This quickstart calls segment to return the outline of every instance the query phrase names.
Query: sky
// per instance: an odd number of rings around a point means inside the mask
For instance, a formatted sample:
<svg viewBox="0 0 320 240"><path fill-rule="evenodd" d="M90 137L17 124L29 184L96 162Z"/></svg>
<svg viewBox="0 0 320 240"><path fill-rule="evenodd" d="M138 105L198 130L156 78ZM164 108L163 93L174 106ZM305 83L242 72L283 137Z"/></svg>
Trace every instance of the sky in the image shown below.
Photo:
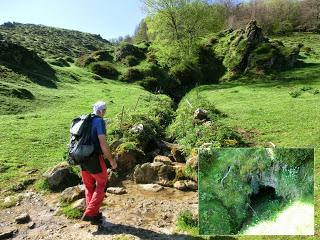
<svg viewBox="0 0 320 240"><path fill-rule="evenodd" d="M81 31L95 34L99 34L106 39L116 38L120 36L132 35L140 20L144 18L145 14L141 9L142 5L140 0L0 0L0 24L8 21L13 22L38 24Z"/></svg>

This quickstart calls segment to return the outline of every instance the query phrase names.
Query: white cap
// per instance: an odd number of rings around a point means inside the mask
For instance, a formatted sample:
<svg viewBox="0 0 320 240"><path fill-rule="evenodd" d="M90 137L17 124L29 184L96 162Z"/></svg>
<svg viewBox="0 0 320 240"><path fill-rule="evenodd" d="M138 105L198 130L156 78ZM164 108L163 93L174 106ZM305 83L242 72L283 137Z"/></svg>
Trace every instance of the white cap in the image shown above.
<svg viewBox="0 0 320 240"><path fill-rule="evenodd" d="M93 106L93 113L96 114L99 112L97 111L101 111L105 109L106 109L106 103L102 101L100 101L96 102Z"/></svg>

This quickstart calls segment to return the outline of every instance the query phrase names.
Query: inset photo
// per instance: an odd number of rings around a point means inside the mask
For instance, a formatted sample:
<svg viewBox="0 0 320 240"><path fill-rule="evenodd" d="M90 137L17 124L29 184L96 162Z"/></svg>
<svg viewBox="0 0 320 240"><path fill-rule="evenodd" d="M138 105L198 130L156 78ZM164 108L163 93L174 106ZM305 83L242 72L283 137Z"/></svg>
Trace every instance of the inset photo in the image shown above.
<svg viewBox="0 0 320 240"><path fill-rule="evenodd" d="M314 235L314 149L310 148L204 148L199 150L199 233L203 235Z"/></svg>

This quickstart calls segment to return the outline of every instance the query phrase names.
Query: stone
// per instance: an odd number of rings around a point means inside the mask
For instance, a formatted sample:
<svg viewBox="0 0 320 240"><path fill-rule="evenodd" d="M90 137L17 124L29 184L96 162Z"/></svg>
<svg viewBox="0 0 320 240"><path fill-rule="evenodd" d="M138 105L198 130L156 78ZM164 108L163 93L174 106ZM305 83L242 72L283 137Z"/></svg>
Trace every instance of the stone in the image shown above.
<svg viewBox="0 0 320 240"><path fill-rule="evenodd" d="M179 180L181 181L177 181L174 183L174 187L179 190L183 191L187 191L189 190L194 191L198 189L198 186L196 182L189 180Z"/></svg>
<svg viewBox="0 0 320 240"><path fill-rule="evenodd" d="M33 222L29 222L27 226L29 229L33 229L35 227L35 223Z"/></svg>
<svg viewBox="0 0 320 240"><path fill-rule="evenodd" d="M193 170L198 171L198 154L197 156L193 156L189 158L188 159L186 163L186 166L190 166Z"/></svg>
<svg viewBox="0 0 320 240"><path fill-rule="evenodd" d="M161 162L165 164L171 165L172 163L171 159L169 157L165 156L158 155L154 158L154 162Z"/></svg>
<svg viewBox="0 0 320 240"><path fill-rule="evenodd" d="M200 120L204 120L208 119L208 112L206 110L199 108L197 108L194 113L194 118Z"/></svg>
<svg viewBox="0 0 320 240"><path fill-rule="evenodd" d="M107 190L108 193L119 195L127 193L127 191L122 187L108 187Z"/></svg>
<svg viewBox="0 0 320 240"><path fill-rule="evenodd" d="M177 162L184 163L186 162L185 157L184 157L181 149L179 148L172 148L171 150L171 154L172 154L175 161Z"/></svg>
<svg viewBox="0 0 320 240"><path fill-rule="evenodd" d="M146 184L147 183L152 183L157 180L157 172L156 167L153 166L156 165L163 165L163 163L156 162L158 163L145 163L141 165L137 165L134 171L133 177L135 182L138 183ZM160 166L159 167L160 169Z"/></svg>
<svg viewBox="0 0 320 240"><path fill-rule="evenodd" d="M136 124L138 125L134 125L130 130L136 133L140 133L143 132L144 128L143 124Z"/></svg>
<svg viewBox="0 0 320 240"><path fill-rule="evenodd" d="M137 152L133 150L129 150L117 154L115 158L116 162L117 160L118 168L118 172L121 176L125 176L128 174L132 173L133 170L137 164Z"/></svg>
<svg viewBox="0 0 320 240"><path fill-rule="evenodd" d="M9 239L13 238L15 233L19 231L16 229L12 229L14 230L5 231L1 233L0 234L0 240Z"/></svg>
<svg viewBox="0 0 320 240"><path fill-rule="evenodd" d="M20 224L24 224L29 222L30 221L30 217L29 214L25 213L23 214L22 214L15 218L16 223Z"/></svg>
<svg viewBox="0 0 320 240"><path fill-rule="evenodd" d="M70 203L81 198L84 198L85 196L85 191L83 185L82 188L79 184L79 186L71 187L65 189L61 194L60 198L62 202Z"/></svg>
<svg viewBox="0 0 320 240"><path fill-rule="evenodd" d="M158 176L159 180L165 180L170 181L174 179L176 175L176 172L173 166L168 165L165 165L161 166L158 172Z"/></svg>
<svg viewBox="0 0 320 240"><path fill-rule="evenodd" d="M108 187L112 187L116 186L119 182L119 177L117 173L118 172L116 172L111 169L107 169L108 175L108 181L107 185Z"/></svg>
<svg viewBox="0 0 320 240"><path fill-rule="evenodd" d="M159 185L160 184L139 184L139 186L143 189L147 191L158 192L164 189L164 187Z"/></svg>
<svg viewBox="0 0 320 240"><path fill-rule="evenodd" d="M82 199L79 199L72 204L72 208L76 209L85 210L86 206L86 199L84 198L80 198Z"/></svg>
<svg viewBox="0 0 320 240"><path fill-rule="evenodd" d="M72 171L71 166L66 163L62 163L55 166L55 167L51 168L44 173L43 177L48 180L49 186L52 189L64 189L71 186L74 186L80 183L80 179L79 176Z"/></svg>

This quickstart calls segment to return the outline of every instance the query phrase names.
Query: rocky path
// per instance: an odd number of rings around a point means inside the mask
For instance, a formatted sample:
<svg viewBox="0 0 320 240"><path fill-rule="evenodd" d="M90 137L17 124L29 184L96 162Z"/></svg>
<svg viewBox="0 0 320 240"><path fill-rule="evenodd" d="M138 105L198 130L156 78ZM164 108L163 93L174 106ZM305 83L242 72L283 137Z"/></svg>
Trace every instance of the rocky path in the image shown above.
<svg viewBox="0 0 320 240"><path fill-rule="evenodd" d="M142 187L146 185L133 184L131 181L127 181L122 184L128 193L120 195L107 193L103 205L101 209L104 216L103 227L94 226L79 220L71 220L64 217L56 215L60 194L49 194L43 195L32 192L27 192L22 194L23 198L16 206L9 208L0 210L0 234L8 233L7 236L12 236L16 239L193 239L187 235L176 231L176 219L179 212L185 209L187 209L194 213L198 212L197 205L198 203L197 192L183 192L173 188L165 188L157 192L151 189L146 190ZM31 219L29 223L23 224L16 223L15 218L24 213L29 214Z"/></svg>

